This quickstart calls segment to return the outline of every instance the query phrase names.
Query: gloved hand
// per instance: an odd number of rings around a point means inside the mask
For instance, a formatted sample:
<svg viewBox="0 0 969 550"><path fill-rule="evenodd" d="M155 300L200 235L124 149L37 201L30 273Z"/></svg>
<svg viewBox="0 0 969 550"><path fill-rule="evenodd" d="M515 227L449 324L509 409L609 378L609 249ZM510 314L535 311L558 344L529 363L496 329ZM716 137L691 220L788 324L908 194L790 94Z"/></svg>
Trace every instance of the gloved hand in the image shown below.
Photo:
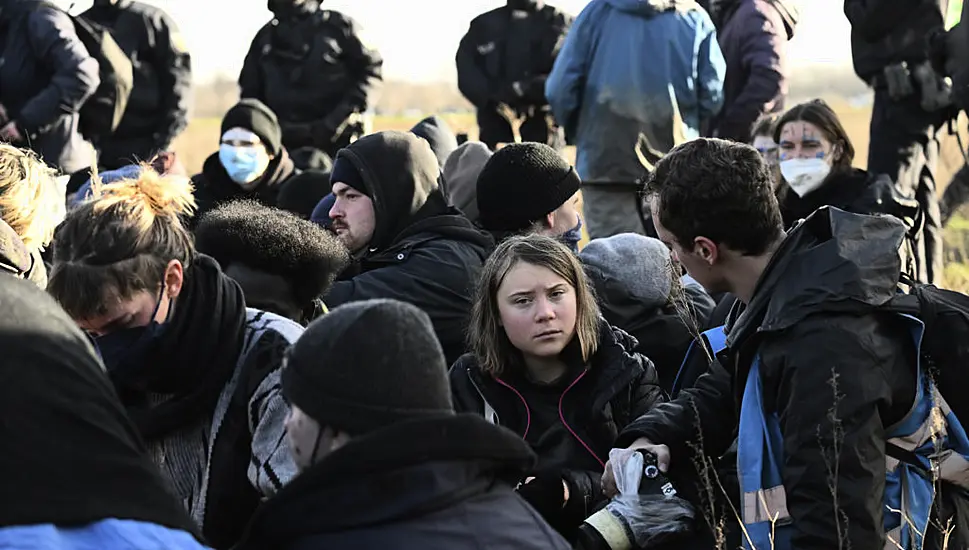
<svg viewBox="0 0 969 550"><path fill-rule="evenodd" d="M524 94L523 84L517 81L513 81L501 86L496 90L494 100L499 103L503 103L512 106L518 105L522 101Z"/></svg>
<svg viewBox="0 0 969 550"><path fill-rule="evenodd" d="M550 523L561 513L567 501L568 484L564 480L561 475L550 472L539 472L534 478L529 478L519 486L518 493Z"/></svg>

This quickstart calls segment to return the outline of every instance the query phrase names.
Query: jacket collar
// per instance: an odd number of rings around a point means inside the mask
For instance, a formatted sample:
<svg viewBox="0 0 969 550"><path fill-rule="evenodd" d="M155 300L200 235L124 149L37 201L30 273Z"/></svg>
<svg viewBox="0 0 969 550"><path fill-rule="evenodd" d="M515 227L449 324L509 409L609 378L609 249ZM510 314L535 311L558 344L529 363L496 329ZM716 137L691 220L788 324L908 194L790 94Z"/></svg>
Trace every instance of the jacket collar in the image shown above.
<svg viewBox="0 0 969 550"><path fill-rule="evenodd" d="M251 522L246 538L254 548L258 541L268 541L275 547L286 547L286 541L316 534L330 533L395 522L448 507L474 495L491 489L496 478L505 480L509 488L536 463L535 455L522 439L508 430L491 425L478 415L458 414L401 422L353 440L298 476L258 510Z"/></svg>

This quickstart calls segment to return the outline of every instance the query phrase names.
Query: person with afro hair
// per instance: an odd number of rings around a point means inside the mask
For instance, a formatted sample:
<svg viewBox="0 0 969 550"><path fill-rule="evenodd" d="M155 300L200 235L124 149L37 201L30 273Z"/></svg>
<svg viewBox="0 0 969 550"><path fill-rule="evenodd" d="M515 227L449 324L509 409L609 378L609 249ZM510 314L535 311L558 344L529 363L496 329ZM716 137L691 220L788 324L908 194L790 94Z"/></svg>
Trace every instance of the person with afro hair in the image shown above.
<svg viewBox="0 0 969 550"><path fill-rule="evenodd" d="M306 325L326 310L320 298L349 263L349 252L334 235L318 225L286 211L264 205L254 200L240 200L223 204L204 215L195 230L197 250L214 258L222 267L226 274L237 281L243 289L247 306L278 314Z"/></svg>

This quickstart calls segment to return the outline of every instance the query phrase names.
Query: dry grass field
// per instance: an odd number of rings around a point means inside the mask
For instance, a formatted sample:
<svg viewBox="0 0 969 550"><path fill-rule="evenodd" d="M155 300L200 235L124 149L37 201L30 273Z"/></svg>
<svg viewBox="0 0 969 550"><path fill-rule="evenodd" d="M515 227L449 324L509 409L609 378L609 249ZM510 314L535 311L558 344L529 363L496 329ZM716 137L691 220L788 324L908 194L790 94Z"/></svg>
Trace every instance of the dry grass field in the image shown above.
<svg viewBox="0 0 969 550"><path fill-rule="evenodd" d="M190 173L197 172L207 156L216 151L218 145L220 120L212 118L200 118L192 121L188 128L175 142L176 151ZM962 263L969 257L969 220L957 216L946 231L947 256L949 260L946 269L946 286L969 292L969 264ZM828 100L836 109L852 140L856 150L856 166L864 168L868 152L870 109L855 107L843 101ZM955 136L945 136L943 140L943 153L938 169L937 180L943 188L963 163ZM374 123L374 130L407 130L422 118L399 116L395 117L377 117ZM455 132L468 132L473 139L477 133L473 114L450 114L442 116ZM574 152L568 149L566 156L573 158ZM964 134L963 141L969 145L969 141Z"/></svg>

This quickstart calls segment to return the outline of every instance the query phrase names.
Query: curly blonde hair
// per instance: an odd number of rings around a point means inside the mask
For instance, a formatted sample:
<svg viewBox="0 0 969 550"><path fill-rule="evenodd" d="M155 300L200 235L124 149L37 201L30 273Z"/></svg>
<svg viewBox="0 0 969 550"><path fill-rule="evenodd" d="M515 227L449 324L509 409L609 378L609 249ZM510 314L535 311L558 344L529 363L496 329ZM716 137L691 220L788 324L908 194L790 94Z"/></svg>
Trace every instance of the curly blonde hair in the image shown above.
<svg viewBox="0 0 969 550"><path fill-rule="evenodd" d="M85 319L103 315L111 301L125 300L141 290L156 291L160 288L165 269L170 261L178 260L184 265L190 264L196 255L192 237L182 219L192 216L195 209L192 184L183 176L161 176L147 164L142 164L139 176L103 185L96 173L92 180L92 196L70 212L56 232L54 243L54 263L47 289L74 319Z"/></svg>
<svg viewBox="0 0 969 550"><path fill-rule="evenodd" d="M64 210L66 198L56 179L57 174L55 170L48 166L31 151L20 149L8 144L0 144L0 218L10 226L20 237L29 250L38 251L50 244L56 227Z"/></svg>

